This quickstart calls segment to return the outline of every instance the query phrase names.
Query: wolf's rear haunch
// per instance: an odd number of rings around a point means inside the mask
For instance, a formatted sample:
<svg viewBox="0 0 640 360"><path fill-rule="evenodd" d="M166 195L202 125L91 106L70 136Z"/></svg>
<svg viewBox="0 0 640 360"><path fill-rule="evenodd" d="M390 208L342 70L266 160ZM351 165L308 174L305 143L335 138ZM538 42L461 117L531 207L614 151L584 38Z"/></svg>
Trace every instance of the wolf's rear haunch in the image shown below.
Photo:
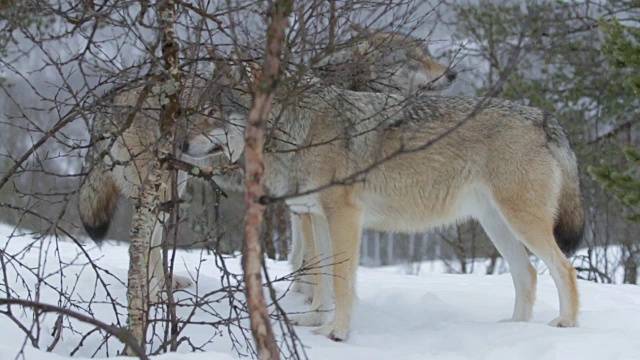
<svg viewBox="0 0 640 360"><path fill-rule="evenodd" d="M564 254L568 256L574 253L581 243L583 238L585 225L584 210L581 194L579 176L576 157L570 146L568 138L564 130L558 123L556 119L551 114L545 113L543 124L544 130L548 140L550 150L553 156L559 163L561 170L561 176L560 193L556 218L553 231L557 244Z"/></svg>
<svg viewBox="0 0 640 360"><path fill-rule="evenodd" d="M103 239L108 231L111 221L116 209L120 193L120 190L113 176L103 161L98 156L95 149L91 149L86 157L85 169L88 173L81 183L79 194L79 213L81 221L87 233L95 242Z"/></svg>

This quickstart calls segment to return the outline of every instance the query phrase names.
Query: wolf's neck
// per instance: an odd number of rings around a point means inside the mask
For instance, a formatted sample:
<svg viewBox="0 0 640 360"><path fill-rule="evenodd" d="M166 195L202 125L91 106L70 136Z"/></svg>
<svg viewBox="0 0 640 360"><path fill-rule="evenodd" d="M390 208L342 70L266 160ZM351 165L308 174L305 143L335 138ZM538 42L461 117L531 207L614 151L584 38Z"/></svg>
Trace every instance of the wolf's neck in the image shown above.
<svg viewBox="0 0 640 360"><path fill-rule="evenodd" d="M282 104L274 100L270 113L269 124L266 130L266 137L268 138L267 151L286 152L302 148L308 133L311 121L311 116L310 111L299 104L299 102Z"/></svg>

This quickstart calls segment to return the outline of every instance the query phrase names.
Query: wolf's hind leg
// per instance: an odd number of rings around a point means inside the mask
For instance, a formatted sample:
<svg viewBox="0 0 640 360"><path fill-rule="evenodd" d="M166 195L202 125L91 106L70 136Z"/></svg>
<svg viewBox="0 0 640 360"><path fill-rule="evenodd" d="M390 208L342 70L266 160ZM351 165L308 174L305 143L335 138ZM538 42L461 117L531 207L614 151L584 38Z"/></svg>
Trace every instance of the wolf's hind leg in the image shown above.
<svg viewBox="0 0 640 360"><path fill-rule="evenodd" d="M558 291L560 307L560 316L549 323L553 326L564 327L572 327L576 325L579 304L575 269L557 245L553 232L554 219L552 214L542 211L536 211L534 204L520 205L512 201L508 206L504 206L502 212L513 230L518 235L518 239L547 265Z"/></svg>
<svg viewBox="0 0 640 360"><path fill-rule="evenodd" d="M526 321L530 320L535 299L536 283L537 274L530 261L527 252L525 248L508 226L502 217L495 208L485 210L479 220L485 231L496 247L501 255L508 263L513 282L515 289L515 302L512 317L502 321Z"/></svg>

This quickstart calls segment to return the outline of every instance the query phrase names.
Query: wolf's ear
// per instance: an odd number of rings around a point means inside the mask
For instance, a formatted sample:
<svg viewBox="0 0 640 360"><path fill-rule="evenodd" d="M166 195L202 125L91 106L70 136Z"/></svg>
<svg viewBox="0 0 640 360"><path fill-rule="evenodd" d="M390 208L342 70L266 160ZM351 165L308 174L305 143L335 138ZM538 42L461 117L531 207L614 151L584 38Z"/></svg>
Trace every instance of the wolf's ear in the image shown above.
<svg viewBox="0 0 640 360"><path fill-rule="evenodd" d="M351 25L350 26L352 33L353 31L353 36L363 38L367 38L374 35L376 33L375 32L368 28L363 27L357 24L353 24Z"/></svg>
<svg viewBox="0 0 640 360"><path fill-rule="evenodd" d="M229 63L227 59L220 54L213 48L208 48L207 51L211 59L211 71L212 79L219 83L223 85L232 85L234 81L233 70Z"/></svg>
<svg viewBox="0 0 640 360"><path fill-rule="evenodd" d="M356 24L351 24L350 27L353 32L353 35L358 36L367 37L365 36L371 35L371 30L368 29L360 25Z"/></svg>
<svg viewBox="0 0 640 360"><path fill-rule="evenodd" d="M260 79L262 79L263 74L263 70L261 65L258 62L250 60L252 61L244 61L243 63L245 72L250 85L254 89Z"/></svg>
<svg viewBox="0 0 640 360"><path fill-rule="evenodd" d="M237 53L235 51L229 59L220 55L213 49L209 49L208 52L212 60L211 64L212 68L212 77L217 83L228 86L239 87L243 88L246 84L251 82L251 78L249 70L251 68L246 65L247 63L242 61L241 56Z"/></svg>
<svg viewBox="0 0 640 360"><path fill-rule="evenodd" d="M241 84L245 83L250 80L251 68L243 59L244 58L239 51L232 51L230 65L232 69L232 74L236 84Z"/></svg>
<svg viewBox="0 0 640 360"><path fill-rule="evenodd" d="M361 40L356 43L352 51L353 51L355 55L361 56L368 55L371 51L374 46L373 45L369 40Z"/></svg>
<svg viewBox="0 0 640 360"><path fill-rule="evenodd" d="M251 60L243 60L244 58L240 52L234 52L231 57L232 58L231 65L236 88L240 89L247 92L251 92L255 90L259 81L263 76L263 68L257 61Z"/></svg>

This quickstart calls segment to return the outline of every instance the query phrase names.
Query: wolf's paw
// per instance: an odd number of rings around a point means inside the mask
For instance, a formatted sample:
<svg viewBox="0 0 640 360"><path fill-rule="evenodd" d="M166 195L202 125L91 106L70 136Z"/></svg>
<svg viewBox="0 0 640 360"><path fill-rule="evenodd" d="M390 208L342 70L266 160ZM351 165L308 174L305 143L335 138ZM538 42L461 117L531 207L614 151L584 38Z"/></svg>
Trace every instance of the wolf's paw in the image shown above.
<svg viewBox="0 0 640 360"><path fill-rule="evenodd" d="M304 302L307 304L312 304L313 300L313 294L307 294L306 293Z"/></svg>
<svg viewBox="0 0 640 360"><path fill-rule="evenodd" d="M312 286L310 284L302 282L303 281L295 281L292 287L292 291L295 292L300 293L304 295L304 301L307 305L312 303L314 290Z"/></svg>
<svg viewBox="0 0 640 360"><path fill-rule="evenodd" d="M163 286L163 282L159 279L156 277L154 277L150 280L149 285L149 300L152 302L162 302L166 297L165 295L164 297Z"/></svg>
<svg viewBox="0 0 640 360"><path fill-rule="evenodd" d="M163 292L156 289L151 289L149 293L149 301L152 303L160 303L164 301L166 297Z"/></svg>
<svg viewBox="0 0 640 360"><path fill-rule="evenodd" d="M190 287L194 284L193 283L191 279L187 277L173 275L172 284L172 290L178 290Z"/></svg>
<svg viewBox="0 0 640 360"><path fill-rule="evenodd" d="M519 316L511 316L513 317L503 319L498 322L500 323L519 322L525 322L529 321L529 319L525 317Z"/></svg>
<svg viewBox="0 0 640 360"><path fill-rule="evenodd" d="M292 286L292 291L295 292L300 293L304 293L303 287L303 283L302 282L298 280L294 280L294 282Z"/></svg>
<svg viewBox="0 0 640 360"><path fill-rule="evenodd" d="M502 319L497 322L502 323L518 322L523 320L516 319L512 317L508 318Z"/></svg>
<svg viewBox="0 0 640 360"><path fill-rule="evenodd" d="M155 302L162 302L167 299L166 290L164 286L164 282L158 278L154 277L150 282L150 301ZM174 275L172 279L172 290L175 291L187 288L193 285L191 278L179 276Z"/></svg>
<svg viewBox="0 0 640 360"><path fill-rule="evenodd" d="M316 311L306 313L293 315L289 317L290 321L295 325L301 326L314 327L322 325L324 322L324 314Z"/></svg>
<svg viewBox="0 0 640 360"><path fill-rule="evenodd" d="M334 341L339 342L347 340L349 330L347 326L337 326L332 322L328 324L312 331L315 334L320 334Z"/></svg>
<svg viewBox="0 0 640 360"><path fill-rule="evenodd" d="M568 318L562 317L558 317L550 322L549 325L555 327L574 327L577 325L575 320L572 320Z"/></svg>

